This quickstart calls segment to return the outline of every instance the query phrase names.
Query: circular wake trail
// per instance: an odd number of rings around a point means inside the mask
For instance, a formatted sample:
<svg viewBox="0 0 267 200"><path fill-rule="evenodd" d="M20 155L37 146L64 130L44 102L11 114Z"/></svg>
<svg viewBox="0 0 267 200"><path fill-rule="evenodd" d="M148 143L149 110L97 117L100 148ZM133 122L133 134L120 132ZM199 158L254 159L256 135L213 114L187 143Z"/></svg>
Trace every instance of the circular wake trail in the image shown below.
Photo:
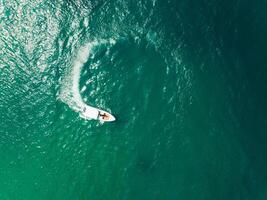
<svg viewBox="0 0 267 200"><path fill-rule="evenodd" d="M107 40L103 40L95 41L88 43L79 49L77 56L73 63L73 67L70 72L65 75L62 81L62 85L59 98L65 103L72 109L77 112L79 112L81 117L95 119L97 119L99 109L98 109L86 104L82 98L81 94L80 93L80 81L81 71L84 65L88 60L91 52L94 46L101 44L105 44L108 43L113 44L116 42L112 39L108 41ZM86 110L86 116L84 116L85 108Z"/></svg>

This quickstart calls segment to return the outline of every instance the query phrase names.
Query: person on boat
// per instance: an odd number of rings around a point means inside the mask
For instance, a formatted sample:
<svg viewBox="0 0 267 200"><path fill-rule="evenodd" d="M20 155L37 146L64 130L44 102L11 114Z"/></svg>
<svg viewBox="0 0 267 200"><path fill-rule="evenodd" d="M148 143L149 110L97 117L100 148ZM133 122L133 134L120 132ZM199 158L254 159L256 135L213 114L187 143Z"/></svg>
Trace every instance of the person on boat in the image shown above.
<svg viewBox="0 0 267 200"><path fill-rule="evenodd" d="M106 120L110 117L105 113L101 114L99 111L99 116L102 117L103 120Z"/></svg>

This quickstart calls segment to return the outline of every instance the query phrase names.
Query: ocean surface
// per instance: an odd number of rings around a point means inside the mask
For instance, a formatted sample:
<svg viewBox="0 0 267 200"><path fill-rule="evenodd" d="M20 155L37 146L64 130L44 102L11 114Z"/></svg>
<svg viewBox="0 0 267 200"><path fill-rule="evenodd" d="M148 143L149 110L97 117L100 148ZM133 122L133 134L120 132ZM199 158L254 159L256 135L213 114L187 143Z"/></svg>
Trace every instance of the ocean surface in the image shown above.
<svg viewBox="0 0 267 200"><path fill-rule="evenodd" d="M267 0L259 0L123 0L0 0L0 200L188 200L267 200ZM82 119L79 115L82 103L109 111L116 116L117 121L113 123L102 123L98 121Z"/></svg>

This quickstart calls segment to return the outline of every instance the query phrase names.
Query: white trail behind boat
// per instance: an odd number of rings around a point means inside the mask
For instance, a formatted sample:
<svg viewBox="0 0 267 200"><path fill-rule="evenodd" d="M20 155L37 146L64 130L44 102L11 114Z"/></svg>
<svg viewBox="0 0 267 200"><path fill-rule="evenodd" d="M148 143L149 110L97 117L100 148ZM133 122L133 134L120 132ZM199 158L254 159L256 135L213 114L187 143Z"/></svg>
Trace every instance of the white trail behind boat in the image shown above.
<svg viewBox="0 0 267 200"><path fill-rule="evenodd" d="M73 63L73 67L71 71L65 75L62 81L62 85L60 93L59 98L65 103L72 109L77 112L79 112L81 117L88 119L98 119L98 118L99 111L106 112L98 109L92 106L88 105L84 102L80 93L80 78L82 69L84 65L88 60L93 47L99 44L99 43L103 44L104 43L110 43L112 44L116 41L112 40L108 41L106 40L102 40L100 41L95 41L88 43L79 49L77 56Z"/></svg>

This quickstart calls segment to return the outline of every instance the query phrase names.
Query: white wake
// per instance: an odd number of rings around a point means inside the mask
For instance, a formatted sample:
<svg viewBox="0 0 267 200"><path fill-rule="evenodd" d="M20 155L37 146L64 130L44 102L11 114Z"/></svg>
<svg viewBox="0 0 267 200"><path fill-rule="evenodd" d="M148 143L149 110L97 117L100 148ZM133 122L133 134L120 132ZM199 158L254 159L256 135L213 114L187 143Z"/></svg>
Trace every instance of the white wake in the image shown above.
<svg viewBox="0 0 267 200"><path fill-rule="evenodd" d="M100 44L107 44L105 43L114 44L115 40L111 39L109 40L99 40L88 43L80 48L74 61L72 69L64 75L62 80L59 98L65 103L72 109L75 111L80 113L80 116L84 114L86 108L86 118L91 118L96 119L97 117L98 109L86 104L83 100L81 95L80 92L80 78L82 69L84 65L88 60L91 52L93 48L94 47Z"/></svg>

